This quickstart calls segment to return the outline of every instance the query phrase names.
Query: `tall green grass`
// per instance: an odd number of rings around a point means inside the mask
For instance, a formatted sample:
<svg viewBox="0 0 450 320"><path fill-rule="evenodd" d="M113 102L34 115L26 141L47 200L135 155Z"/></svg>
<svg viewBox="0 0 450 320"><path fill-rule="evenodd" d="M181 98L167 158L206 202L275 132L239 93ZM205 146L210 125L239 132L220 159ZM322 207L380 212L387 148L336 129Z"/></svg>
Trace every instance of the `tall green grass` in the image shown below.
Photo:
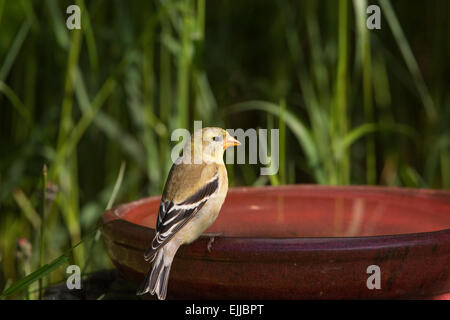
<svg viewBox="0 0 450 320"><path fill-rule="evenodd" d="M67 3L51 0L7 3L0 0L0 142L0 289L5 297L37 298L39 279L44 287L64 280L64 264L75 263L83 267L83 273L111 267L96 229L99 217L113 203L129 201L161 192L170 167L171 132L178 127L192 129L193 120L202 120L203 124L233 128L280 128L280 166L278 174L268 177L259 176L258 165L228 166L230 186L297 183L342 184L374 184L437 188L450 188L450 107L450 97L444 84L449 80L449 48L447 39L449 3L434 1L428 6L401 1L378 0L382 13L382 29L369 31L365 26L367 0L212 2L201 0L160 0L137 2L76 1L83 11L81 30L69 31L65 25ZM32 254L26 267L16 256L18 238L26 238L32 245ZM48 189L43 196L39 183L44 162L48 165ZM423 14L422 32L433 35L425 38L409 17Z"/></svg>

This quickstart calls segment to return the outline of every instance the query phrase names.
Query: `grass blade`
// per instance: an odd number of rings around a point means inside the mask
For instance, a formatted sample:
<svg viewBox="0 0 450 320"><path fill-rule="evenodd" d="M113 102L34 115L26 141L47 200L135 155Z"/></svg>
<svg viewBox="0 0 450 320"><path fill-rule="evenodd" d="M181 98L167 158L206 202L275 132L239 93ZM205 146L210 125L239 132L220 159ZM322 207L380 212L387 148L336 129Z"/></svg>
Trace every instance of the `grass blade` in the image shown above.
<svg viewBox="0 0 450 320"><path fill-rule="evenodd" d="M105 209L109 211L112 207L115 201L119 190L122 183L124 174L126 167L126 162L124 161L122 161L119 171L119 173L113 189L113 191L107 205Z"/></svg>
<svg viewBox="0 0 450 320"><path fill-rule="evenodd" d="M0 297L4 297L9 296L22 290L26 288L34 282L39 280L43 277L47 275L68 261L68 254L64 254L57 258L50 263L43 266L15 283L1 294Z"/></svg>
<svg viewBox="0 0 450 320"><path fill-rule="evenodd" d="M426 113L430 121L433 122L437 119L437 111L428 89L413 53L405 36L402 28L393 9L389 0L379 0L384 14L395 38L409 70L414 80L425 108Z"/></svg>
<svg viewBox="0 0 450 320"><path fill-rule="evenodd" d="M335 107L333 108L332 117L331 136L342 137L346 135L349 126L348 122L347 105L348 101L347 96L348 85L347 87L348 51L348 33L347 29L348 21L348 0L342 0L338 2L338 13L339 17L338 22L338 61L335 87L336 91L335 96ZM336 182L340 184L349 184L350 172L350 154L345 154L336 162L338 163L337 174L338 179Z"/></svg>
<svg viewBox="0 0 450 320"><path fill-rule="evenodd" d="M27 36L30 29L30 25L28 21L25 21L22 25L14 40L14 41L10 48L3 64L0 70L0 81L4 82L7 77L12 66Z"/></svg>
<svg viewBox="0 0 450 320"><path fill-rule="evenodd" d="M338 158L342 156L350 146L365 135L379 131L387 131L396 132L410 137L413 141L418 138L418 135L408 126L401 124L388 124L370 123L366 123L355 128L348 133L336 146L335 152Z"/></svg>
<svg viewBox="0 0 450 320"><path fill-rule="evenodd" d="M46 212L46 196L47 174L47 168L45 164L44 164L42 172L43 179L42 192L42 197L41 216L40 239L40 247L39 264L41 268L44 266L45 256L45 225L46 218L45 220ZM43 299L42 298L42 282L43 278L39 278L39 300Z"/></svg>
<svg viewBox="0 0 450 320"><path fill-rule="evenodd" d="M126 162L122 161L118 176L115 183L111 196L105 209L105 210L109 210L112 208L123 180L124 175L126 166ZM98 241L100 238L101 233L100 230L97 230L94 238L89 249L88 255L82 270L82 275L83 273L84 275L91 260L93 249L95 245Z"/></svg>
<svg viewBox="0 0 450 320"><path fill-rule="evenodd" d="M0 93L3 93L9 100L13 106L22 117L23 117L27 124L30 123L30 114L27 108L24 104L16 94L7 84L2 81L0 81Z"/></svg>
<svg viewBox="0 0 450 320"><path fill-rule="evenodd" d="M35 230L37 231L40 225L41 221L41 219L38 214L33 207L32 203L31 202L21 189L14 189L12 193L13 196L15 200L21 209L25 216L29 221Z"/></svg>
<svg viewBox="0 0 450 320"><path fill-rule="evenodd" d="M81 138L91 123L93 119L106 100L112 92L116 84L112 78L108 78L94 99L91 108L84 113L79 121L76 125L72 130L64 145L63 145L58 149L58 153L56 157L54 165L52 167L52 172L57 172L60 165L64 158L69 156L75 148Z"/></svg>
<svg viewBox="0 0 450 320"><path fill-rule="evenodd" d="M280 109L279 126L280 134L279 138L280 140L279 149L280 147L279 153L280 151L279 159L280 163L279 164L279 179L281 184L286 184L287 179L286 178L286 131L285 120L286 104L284 100L283 99L280 103Z"/></svg>
<svg viewBox="0 0 450 320"><path fill-rule="evenodd" d="M310 132L300 119L288 110L287 109L283 111L284 115L284 120L287 126L289 127L296 137L306 155L309 165L313 168L316 181L320 183L325 183L325 177L320 166L319 159L315 142ZM259 110L271 113L279 117L281 116L281 111L278 105L269 102L256 100L236 104L226 108L225 114L241 112L253 110Z"/></svg>
<svg viewBox="0 0 450 320"><path fill-rule="evenodd" d="M0 294L0 298L5 298L3 297L9 296L23 290L32 284L53 271L65 263L67 263L69 259L69 253L83 243L86 239L95 234L98 230L94 230L94 231L85 236L85 238L80 241L75 245L69 249L63 254L53 260L49 263L39 268L30 274L23 278L18 281L11 286L6 289Z"/></svg>
<svg viewBox="0 0 450 320"><path fill-rule="evenodd" d="M366 16L367 0L353 0L356 17L356 21L361 54L362 58L362 71L363 93L364 109L365 121L370 123L374 121L374 116L372 96L372 77L371 44L369 31L366 26ZM376 158L375 141L373 136L366 137L366 180L368 184L375 184L377 180L376 173Z"/></svg>

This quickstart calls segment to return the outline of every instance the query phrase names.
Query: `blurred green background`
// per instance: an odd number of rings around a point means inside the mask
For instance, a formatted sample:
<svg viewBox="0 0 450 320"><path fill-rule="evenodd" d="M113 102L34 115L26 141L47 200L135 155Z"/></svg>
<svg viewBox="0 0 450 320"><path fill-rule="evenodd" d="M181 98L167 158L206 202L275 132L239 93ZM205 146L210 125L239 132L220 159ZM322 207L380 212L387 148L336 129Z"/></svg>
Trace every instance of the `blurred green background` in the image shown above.
<svg viewBox="0 0 450 320"><path fill-rule="evenodd" d="M280 170L276 176L259 176L259 167L254 165L228 166L230 186L305 183L334 184L364 184L448 189L450 185L450 2L445 0L417 1L324 0L320 1L218 1L190 0L114 1L0 0L0 292L25 275L56 258L84 238L83 243L66 255L62 264L77 263L87 273L112 267L100 240L91 236L98 226L98 220L107 206L161 193L170 165L171 131L182 126L192 130L194 120L203 120L203 126L213 125L228 128L280 128ZM368 30L366 8L370 3L381 7L381 30ZM75 2L81 9L81 30L68 30L66 8ZM43 287L65 279L65 268L56 268L43 279ZM36 298L37 282L15 294L15 298ZM48 165L46 198L43 202L43 164ZM46 223L41 223L44 210Z"/></svg>

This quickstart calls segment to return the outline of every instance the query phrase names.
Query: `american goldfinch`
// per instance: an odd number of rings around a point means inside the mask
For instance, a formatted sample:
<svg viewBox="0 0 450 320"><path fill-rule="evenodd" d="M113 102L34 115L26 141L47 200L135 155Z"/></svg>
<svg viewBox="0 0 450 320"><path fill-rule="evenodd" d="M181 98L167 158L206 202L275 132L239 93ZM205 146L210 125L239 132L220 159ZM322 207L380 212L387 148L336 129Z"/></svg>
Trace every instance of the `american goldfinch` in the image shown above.
<svg viewBox="0 0 450 320"><path fill-rule="evenodd" d="M226 148L239 145L239 142L223 129L212 127L196 131L183 148L183 153L173 165L168 176L163 193L156 223L156 234L144 257L146 261L154 262L152 267L136 294L142 295L148 292L157 295L158 299L164 300L166 296L169 275L172 262L179 247L183 244L189 244L198 238L216 219L227 194L228 188L228 180L226 168L223 159L223 155Z"/></svg>

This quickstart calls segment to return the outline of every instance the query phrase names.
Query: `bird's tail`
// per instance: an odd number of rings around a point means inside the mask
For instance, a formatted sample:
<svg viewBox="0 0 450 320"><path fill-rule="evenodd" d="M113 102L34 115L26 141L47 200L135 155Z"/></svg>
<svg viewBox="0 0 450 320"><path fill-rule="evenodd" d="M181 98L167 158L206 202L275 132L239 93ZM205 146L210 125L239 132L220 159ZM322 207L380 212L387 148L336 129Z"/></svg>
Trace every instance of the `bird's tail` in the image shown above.
<svg viewBox="0 0 450 320"><path fill-rule="evenodd" d="M172 262L172 259L165 259L164 252L164 248L161 248L156 254L156 256L154 260L152 269L148 272L143 282L137 291L137 295L142 295L150 292L152 295L156 293L159 300L164 300L166 296L169 276L171 266Z"/></svg>

